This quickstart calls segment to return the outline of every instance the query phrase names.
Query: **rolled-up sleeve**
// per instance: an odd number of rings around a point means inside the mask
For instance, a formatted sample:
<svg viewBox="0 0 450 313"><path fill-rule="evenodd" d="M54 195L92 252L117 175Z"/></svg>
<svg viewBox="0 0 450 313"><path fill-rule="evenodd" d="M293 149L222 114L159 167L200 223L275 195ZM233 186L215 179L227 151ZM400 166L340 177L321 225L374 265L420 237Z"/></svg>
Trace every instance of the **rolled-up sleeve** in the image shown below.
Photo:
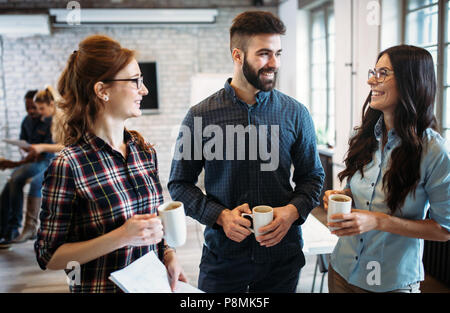
<svg viewBox="0 0 450 313"><path fill-rule="evenodd" d="M42 192L42 205L40 213L40 227L36 241L34 246L37 260L41 269L46 269L48 263L57 249L66 242L71 225L74 204L76 201L76 192L73 174L69 164L64 156L60 155L52 161L45 174Z"/></svg>
<svg viewBox="0 0 450 313"><path fill-rule="evenodd" d="M427 170L427 175L425 185L425 189L428 195L430 204L430 217L448 231L450 231L450 160L449 151L446 145L445 141L441 141L435 140L431 146L430 144L430 151L425 158Z"/></svg>

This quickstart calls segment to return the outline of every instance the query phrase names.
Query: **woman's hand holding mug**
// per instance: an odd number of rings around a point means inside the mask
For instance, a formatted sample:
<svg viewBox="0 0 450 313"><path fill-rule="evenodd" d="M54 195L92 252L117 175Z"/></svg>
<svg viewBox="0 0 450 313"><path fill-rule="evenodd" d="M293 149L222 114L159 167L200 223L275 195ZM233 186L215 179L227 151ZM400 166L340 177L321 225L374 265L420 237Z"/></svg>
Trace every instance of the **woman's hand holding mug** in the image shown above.
<svg viewBox="0 0 450 313"><path fill-rule="evenodd" d="M330 195L335 194L341 194L346 195L350 197L352 197L352 195L350 191L350 189L345 189L343 190L329 190L325 191L323 199L323 202L325 211L329 210L328 209L328 207L329 199Z"/></svg>
<svg viewBox="0 0 450 313"><path fill-rule="evenodd" d="M123 246L146 246L159 243L163 237L163 226L160 219L154 214L145 214L141 215L135 215L126 221L121 227L123 234L122 238L124 239Z"/></svg>

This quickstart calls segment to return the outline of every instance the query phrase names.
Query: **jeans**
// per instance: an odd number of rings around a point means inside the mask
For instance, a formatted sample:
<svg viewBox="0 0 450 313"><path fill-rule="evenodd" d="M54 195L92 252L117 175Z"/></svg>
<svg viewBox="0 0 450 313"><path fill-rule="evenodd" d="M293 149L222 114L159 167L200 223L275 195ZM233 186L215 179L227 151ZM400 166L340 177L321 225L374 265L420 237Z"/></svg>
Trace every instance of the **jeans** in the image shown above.
<svg viewBox="0 0 450 313"><path fill-rule="evenodd" d="M18 167L13 171L9 180L5 186L1 194L0 237L5 237L7 234L17 230L21 227L23 216L23 189L28 179L32 178L30 185L29 196L41 198L41 189L45 171L49 165L50 159L45 159L41 161L25 164Z"/></svg>
<svg viewBox="0 0 450 313"><path fill-rule="evenodd" d="M297 255L270 263L255 263L249 258L243 258L225 259L215 254L204 245L203 250L198 284L198 288L208 293L242 293L247 292L256 293L295 293L298 282L300 269L304 266L305 262L303 254Z"/></svg>

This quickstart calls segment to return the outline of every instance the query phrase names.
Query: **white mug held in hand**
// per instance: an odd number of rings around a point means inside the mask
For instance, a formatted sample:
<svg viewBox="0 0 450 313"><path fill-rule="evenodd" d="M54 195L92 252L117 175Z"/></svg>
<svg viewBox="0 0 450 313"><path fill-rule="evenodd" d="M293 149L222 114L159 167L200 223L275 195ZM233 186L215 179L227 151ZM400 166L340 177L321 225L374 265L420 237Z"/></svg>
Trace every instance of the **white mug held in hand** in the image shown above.
<svg viewBox="0 0 450 313"><path fill-rule="evenodd" d="M248 214L244 213L240 215L243 217L250 216L252 220L252 225L253 229L251 228L247 228L256 235L254 236L257 237L264 234L259 232L259 228L263 227L269 224L273 221L273 208L269 206L260 205L262 206L257 206L252 209L252 214Z"/></svg>
<svg viewBox="0 0 450 313"><path fill-rule="evenodd" d="M346 195L340 194L331 194L328 199L328 206L327 219L329 223L332 222L340 222L344 220L331 219L330 217L333 215L338 214L346 214L351 213L352 198ZM335 227L329 227L330 231L332 231L340 229L341 228Z"/></svg>
<svg viewBox="0 0 450 313"><path fill-rule="evenodd" d="M181 246L185 243L186 239L186 227L185 212L183 202L172 201L163 204L158 208L159 216L163 224L164 238L167 244L172 247L177 247Z"/></svg>

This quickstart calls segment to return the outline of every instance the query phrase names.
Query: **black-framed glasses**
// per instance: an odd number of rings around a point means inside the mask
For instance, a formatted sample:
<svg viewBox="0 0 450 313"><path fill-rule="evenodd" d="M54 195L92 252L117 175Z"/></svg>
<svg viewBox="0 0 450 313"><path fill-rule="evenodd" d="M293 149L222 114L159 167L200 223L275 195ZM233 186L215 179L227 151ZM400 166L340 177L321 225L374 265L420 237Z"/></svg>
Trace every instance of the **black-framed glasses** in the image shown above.
<svg viewBox="0 0 450 313"><path fill-rule="evenodd" d="M368 74L368 79L370 79L373 77L375 77L377 82L380 83L384 82L385 81L387 75L388 76L395 72L394 71L386 69L387 68L383 68L379 69L369 69Z"/></svg>
<svg viewBox="0 0 450 313"><path fill-rule="evenodd" d="M135 82L137 89L140 90L142 88L143 84L143 79L144 79L142 75L141 76L137 78L121 79L109 79L103 80L104 82L117 81L131 81Z"/></svg>

